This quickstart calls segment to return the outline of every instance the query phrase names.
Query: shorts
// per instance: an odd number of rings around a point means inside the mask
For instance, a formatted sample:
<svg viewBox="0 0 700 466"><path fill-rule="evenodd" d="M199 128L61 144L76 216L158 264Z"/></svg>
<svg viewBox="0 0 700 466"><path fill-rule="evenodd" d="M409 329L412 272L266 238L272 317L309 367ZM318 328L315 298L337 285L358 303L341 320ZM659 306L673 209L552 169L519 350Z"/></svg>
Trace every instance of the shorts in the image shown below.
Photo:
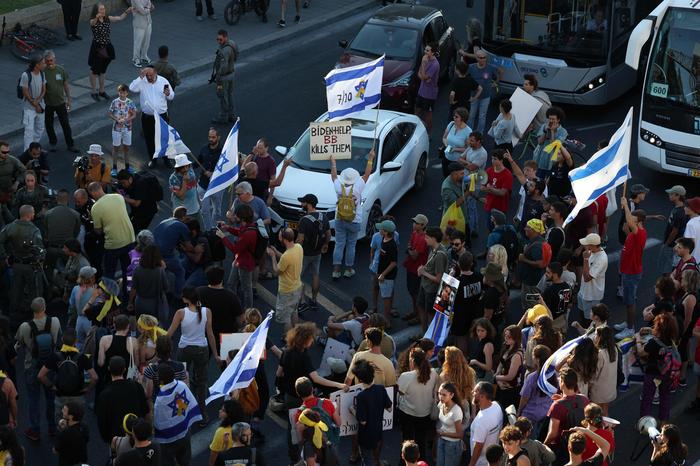
<svg viewBox="0 0 700 466"><path fill-rule="evenodd" d="M418 295L420 287L420 277L416 274L407 271L406 275L406 279L407 289L410 295L414 299L416 299Z"/></svg>
<svg viewBox="0 0 700 466"><path fill-rule="evenodd" d="M432 112L434 105L436 101L435 99L428 99L418 95L415 100L415 107L425 111Z"/></svg>
<svg viewBox="0 0 700 466"><path fill-rule="evenodd" d="M132 140L132 130L118 131L114 131L113 129L112 134L112 143L114 147L118 147L122 145L127 146L131 146Z"/></svg>
<svg viewBox="0 0 700 466"><path fill-rule="evenodd" d="M296 321L297 308L302 295L303 287L300 288L289 293L278 293L275 309L275 320L277 323L291 325L292 321L292 316L295 316Z"/></svg>
<svg viewBox="0 0 700 466"><path fill-rule="evenodd" d="M303 259L301 273L302 277L310 269L312 276L319 276L320 270L321 256L323 255L319 254L314 256L303 256Z"/></svg>
<svg viewBox="0 0 700 466"><path fill-rule="evenodd" d="M600 304L600 300L584 300L579 293L578 300L578 308L582 311L583 315L586 319L591 320L592 312L592 307L598 304Z"/></svg>
<svg viewBox="0 0 700 466"><path fill-rule="evenodd" d="M384 279L383 281L379 281L379 288L381 297L385 299L393 297L394 284L395 280Z"/></svg>
<svg viewBox="0 0 700 466"><path fill-rule="evenodd" d="M635 274L631 275L622 273L623 304L628 305L633 305L636 303L637 293L637 289L641 280L641 274Z"/></svg>

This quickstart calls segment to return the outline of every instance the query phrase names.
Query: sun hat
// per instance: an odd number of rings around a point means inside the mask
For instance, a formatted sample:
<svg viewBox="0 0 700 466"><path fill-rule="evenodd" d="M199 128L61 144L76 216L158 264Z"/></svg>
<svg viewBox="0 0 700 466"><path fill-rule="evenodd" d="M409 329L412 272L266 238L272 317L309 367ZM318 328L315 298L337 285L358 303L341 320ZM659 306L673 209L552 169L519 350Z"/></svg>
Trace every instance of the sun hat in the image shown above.
<svg viewBox="0 0 700 466"><path fill-rule="evenodd" d="M600 236L596 233L590 233L585 237L579 240L580 244L585 246L588 245L593 245L591 246L599 245L601 244L601 240Z"/></svg>
<svg viewBox="0 0 700 466"><path fill-rule="evenodd" d="M358 171L352 167L348 167L343 170L340 175L340 183L347 186L355 184L360 175Z"/></svg>
<svg viewBox="0 0 700 466"><path fill-rule="evenodd" d="M180 167L191 165L191 163L188 158L186 154L179 154L175 156L175 164L174 168L182 168Z"/></svg>
<svg viewBox="0 0 700 466"><path fill-rule="evenodd" d="M101 156L104 155L102 148L100 144L91 144L86 152L88 153L86 154L92 154Z"/></svg>

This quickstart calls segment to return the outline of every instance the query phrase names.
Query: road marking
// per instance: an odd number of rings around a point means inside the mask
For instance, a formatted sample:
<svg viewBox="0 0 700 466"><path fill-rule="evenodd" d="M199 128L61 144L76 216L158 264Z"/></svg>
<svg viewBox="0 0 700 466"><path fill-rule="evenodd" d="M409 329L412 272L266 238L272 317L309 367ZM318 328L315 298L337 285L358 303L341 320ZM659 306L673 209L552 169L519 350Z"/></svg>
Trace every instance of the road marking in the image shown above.
<svg viewBox="0 0 700 466"><path fill-rule="evenodd" d="M344 314L346 312L341 307L331 301L326 297L319 293L317 297L317 302L332 314L336 316ZM259 282L256 287L258 294L258 296L270 306L274 308L277 300L276 296L261 284ZM311 291L310 289L306 291L306 297L311 297Z"/></svg>
<svg viewBox="0 0 700 466"><path fill-rule="evenodd" d="M615 126L618 124L614 122L610 122L608 123L602 123L600 124L583 127L578 128L574 128L575 131L586 131L596 129L603 128L611 126Z"/></svg>

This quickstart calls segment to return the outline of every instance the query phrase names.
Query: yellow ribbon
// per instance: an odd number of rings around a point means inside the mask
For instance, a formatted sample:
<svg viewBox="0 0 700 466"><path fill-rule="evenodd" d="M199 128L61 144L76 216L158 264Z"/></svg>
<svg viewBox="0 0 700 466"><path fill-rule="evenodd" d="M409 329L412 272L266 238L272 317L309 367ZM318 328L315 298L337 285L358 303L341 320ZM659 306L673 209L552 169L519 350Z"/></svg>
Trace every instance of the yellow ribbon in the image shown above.
<svg viewBox="0 0 700 466"><path fill-rule="evenodd" d="M314 432L312 440L315 447L319 449L323 448L323 432L327 432L329 430L327 425L323 421L315 422L311 420L302 412L299 418L299 422L306 426L314 428Z"/></svg>
<svg viewBox="0 0 700 466"><path fill-rule="evenodd" d="M559 151L560 151L562 147L562 143L561 141L557 139L552 142L543 148L546 153L552 153L551 160L555 162L558 158Z"/></svg>
<svg viewBox="0 0 700 466"><path fill-rule="evenodd" d="M128 430L127 421L131 418L137 418L136 414L130 413L129 413L124 416L122 425L124 432L130 435L133 435L133 431L129 429Z"/></svg>
<svg viewBox="0 0 700 466"><path fill-rule="evenodd" d="M470 181L468 190L471 192L474 192L476 188L476 181L478 177L478 173L470 173L469 176Z"/></svg>
<svg viewBox="0 0 700 466"><path fill-rule="evenodd" d="M153 317L146 314L142 314L137 321L137 326L145 332L151 332L151 340L155 343L159 335L166 335L167 331L161 328L157 324L157 320ZM156 323L150 324L145 321L151 319Z"/></svg>
<svg viewBox="0 0 700 466"><path fill-rule="evenodd" d="M115 301L118 306L121 302L118 297L111 295L103 281L99 282L99 287L110 297L106 301L96 319L99 322L101 322L110 310Z"/></svg>
<svg viewBox="0 0 700 466"><path fill-rule="evenodd" d="M60 347L60 352L72 352L79 353L79 352L78 348L69 345L63 344L61 348Z"/></svg>

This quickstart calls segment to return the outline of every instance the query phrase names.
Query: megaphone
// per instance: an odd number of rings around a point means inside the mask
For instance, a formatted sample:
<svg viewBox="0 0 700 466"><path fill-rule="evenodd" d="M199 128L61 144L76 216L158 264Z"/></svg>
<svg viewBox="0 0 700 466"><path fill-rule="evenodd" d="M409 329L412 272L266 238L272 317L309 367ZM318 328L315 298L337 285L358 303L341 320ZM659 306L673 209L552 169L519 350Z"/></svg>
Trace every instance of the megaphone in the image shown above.
<svg viewBox="0 0 700 466"><path fill-rule="evenodd" d="M652 416L644 416L640 418L637 424L637 428L640 434L644 434L648 435L650 439L654 439L661 434L658 429L658 425L656 419Z"/></svg>

